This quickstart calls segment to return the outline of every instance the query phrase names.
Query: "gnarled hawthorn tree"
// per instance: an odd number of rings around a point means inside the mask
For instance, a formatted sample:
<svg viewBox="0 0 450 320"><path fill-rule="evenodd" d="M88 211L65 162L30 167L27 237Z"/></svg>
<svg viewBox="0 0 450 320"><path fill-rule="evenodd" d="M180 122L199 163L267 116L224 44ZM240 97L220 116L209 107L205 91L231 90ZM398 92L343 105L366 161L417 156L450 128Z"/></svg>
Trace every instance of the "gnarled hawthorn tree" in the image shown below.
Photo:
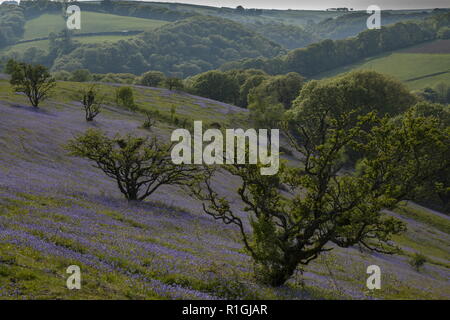
<svg viewBox="0 0 450 320"><path fill-rule="evenodd" d="M135 200L142 201L156 191L160 186L167 185L186 185L194 181L199 171L199 167L188 165L176 165L172 163L170 151L172 146L168 145L161 146L157 144L155 139L150 140L146 138L136 137L129 135L122 137L109 138L99 130L89 129L86 133L70 141L67 147L71 155L89 159L95 163L94 166L100 169L109 177L115 179L120 190L129 201Z"/></svg>
<svg viewBox="0 0 450 320"><path fill-rule="evenodd" d="M391 236L406 230L402 222L384 213L382 209L392 209L401 201L412 197L424 181L436 179L444 164L443 159L449 156L450 140L450 128L443 130L437 126L435 118L415 116L413 112L408 112L395 122L386 117L379 118L372 112L359 116L357 110L343 112L331 118L326 110L309 113L301 111L289 114L289 120L284 126L293 147L302 154L301 165L294 168L282 165L278 174L271 176L262 176L257 165L225 165L225 170L241 179L242 183L237 192L244 205L242 209L248 213L249 227L241 215L231 208L229 201L217 193L211 179L216 168L209 168L201 186L194 186L192 190L194 195L203 202L204 211L216 219L238 226L245 248L254 260L256 277L264 283L275 286L283 285L292 275L299 265L306 265L324 252L332 249L332 244L345 248L356 246L369 250L389 254L397 252L398 248L390 241ZM356 170L341 170L345 160L345 152L348 147L355 148L365 156L358 164ZM288 194L279 190L289 190Z"/></svg>
<svg viewBox="0 0 450 320"><path fill-rule="evenodd" d="M86 89L81 92L81 102L83 106L85 113L85 118L87 122L93 121L94 118L101 112L101 108L104 98L99 92L95 85L93 85Z"/></svg>

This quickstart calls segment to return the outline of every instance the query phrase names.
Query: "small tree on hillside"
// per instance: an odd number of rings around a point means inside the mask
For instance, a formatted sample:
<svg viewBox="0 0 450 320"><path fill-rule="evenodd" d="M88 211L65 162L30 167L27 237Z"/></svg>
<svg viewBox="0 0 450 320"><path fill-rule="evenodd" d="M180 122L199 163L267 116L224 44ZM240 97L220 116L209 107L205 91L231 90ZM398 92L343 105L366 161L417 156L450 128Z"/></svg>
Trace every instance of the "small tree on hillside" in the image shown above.
<svg viewBox="0 0 450 320"><path fill-rule="evenodd" d="M92 86L82 92L82 97L81 101L83 105L83 107L85 111L85 115L86 121L90 122L91 121L101 112L101 105L104 99L104 97L100 95L95 85L92 85Z"/></svg>
<svg viewBox="0 0 450 320"><path fill-rule="evenodd" d="M143 124L142 127L151 131L153 127L156 123L156 119L154 119L154 116L152 112L149 111L145 112L146 118L146 119Z"/></svg>
<svg viewBox="0 0 450 320"><path fill-rule="evenodd" d="M157 71L149 71L147 72L142 74L139 83L142 85L152 87L156 87L165 81L165 77L164 73Z"/></svg>
<svg viewBox="0 0 450 320"><path fill-rule="evenodd" d="M166 87L170 90L172 91L174 89L182 89L184 86L182 80L178 78L174 77L168 77L170 78L166 78L164 82Z"/></svg>
<svg viewBox="0 0 450 320"><path fill-rule="evenodd" d="M239 84L237 80L230 75L224 72L213 70L201 74L195 77L193 82L192 87L194 93L200 96L205 97L216 100L229 103L234 103L237 99L239 95Z"/></svg>
<svg viewBox="0 0 450 320"><path fill-rule="evenodd" d="M199 168L195 166L183 165L176 165L172 163L170 151L171 146L159 146L154 139L150 141L146 138L134 137L128 135L124 137L117 136L114 138L110 138L98 130L89 129L86 133L70 141L67 147L71 155L89 159L95 163L94 166L100 169L109 177L117 181L119 189L129 201L136 200L141 201L151 195L160 187L164 185L186 185L194 181L199 172Z"/></svg>
<svg viewBox="0 0 450 320"><path fill-rule="evenodd" d="M137 107L134 101L134 96L133 91L131 87L121 87L116 89L116 103L121 106L128 108L130 110L136 110Z"/></svg>
<svg viewBox="0 0 450 320"><path fill-rule="evenodd" d="M55 79L51 76L46 67L39 65L33 65L25 63L11 63L12 69L10 82L16 92L22 92L26 94L32 106L37 108L40 102L44 101L45 99L49 97L51 91L56 84Z"/></svg>

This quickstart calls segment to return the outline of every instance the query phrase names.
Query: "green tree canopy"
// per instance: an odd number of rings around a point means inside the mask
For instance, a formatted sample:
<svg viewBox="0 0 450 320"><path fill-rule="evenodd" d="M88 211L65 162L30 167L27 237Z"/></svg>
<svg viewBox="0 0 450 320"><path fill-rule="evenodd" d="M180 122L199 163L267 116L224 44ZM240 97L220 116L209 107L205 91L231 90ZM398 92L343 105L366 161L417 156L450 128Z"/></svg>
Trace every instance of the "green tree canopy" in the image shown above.
<svg viewBox="0 0 450 320"><path fill-rule="evenodd" d="M403 84L398 81L376 72L370 71L356 71L334 78L319 80L314 80L307 83L302 89L300 94L294 102L291 111L294 117L299 120L304 119L309 119L307 125L312 128L317 127L327 127L331 126L331 121L351 111L355 114L354 121L357 121L357 115L363 115L373 111L380 116L394 116L402 113L415 104L417 99ZM354 163L361 155L349 145L345 154L350 163ZM323 139L321 135L317 136L309 134L310 143L315 145L321 144ZM298 139L305 139L304 135L300 135Z"/></svg>
<svg viewBox="0 0 450 320"><path fill-rule="evenodd" d="M226 73L219 71L214 70L203 73L196 77L194 79L192 84L193 92L198 95L220 101L231 103L235 103L238 97L239 93L239 86L237 81L231 76Z"/></svg>
<svg viewBox="0 0 450 320"><path fill-rule="evenodd" d="M271 99L274 103L281 103L285 109L290 109L293 101L298 96L303 85L305 80L302 76L294 72L287 73L289 74L270 77L264 81L251 92L249 98L248 97L249 104L253 103L251 96L267 97Z"/></svg>
<svg viewBox="0 0 450 320"><path fill-rule="evenodd" d="M15 62L10 62L9 68L13 68L8 71L12 71L10 82L16 92L22 92L26 94L32 106L37 108L40 102L48 98L52 90L56 84L55 79L51 76L46 67L39 65L33 65L25 63Z"/></svg>

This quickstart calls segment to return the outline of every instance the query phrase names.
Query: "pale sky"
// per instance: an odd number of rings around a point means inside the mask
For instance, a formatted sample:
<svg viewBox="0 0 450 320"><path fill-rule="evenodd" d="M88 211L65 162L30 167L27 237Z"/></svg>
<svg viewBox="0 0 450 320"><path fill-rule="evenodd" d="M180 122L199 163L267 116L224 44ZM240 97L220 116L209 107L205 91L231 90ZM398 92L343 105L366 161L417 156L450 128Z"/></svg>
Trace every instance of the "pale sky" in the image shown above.
<svg viewBox="0 0 450 320"><path fill-rule="evenodd" d="M270 0L188 0L184 1L176 0L163 0L162 2L170 2L187 3L220 7L234 7L241 5L246 8L288 9L321 10L332 7L346 7L353 8L356 10L366 10L369 5L377 5L382 9L403 9L446 8L450 7L450 0L385 0L343 0L276 0L278 1Z"/></svg>

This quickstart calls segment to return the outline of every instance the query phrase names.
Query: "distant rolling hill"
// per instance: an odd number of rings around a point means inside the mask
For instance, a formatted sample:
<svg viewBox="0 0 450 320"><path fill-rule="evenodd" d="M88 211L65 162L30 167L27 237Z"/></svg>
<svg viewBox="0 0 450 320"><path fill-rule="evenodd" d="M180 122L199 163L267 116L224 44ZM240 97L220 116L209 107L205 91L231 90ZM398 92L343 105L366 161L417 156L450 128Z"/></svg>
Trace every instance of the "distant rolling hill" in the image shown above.
<svg viewBox="0 0 450 320"><path fill-rule="evenodd" d="M314 78L323 78L335 76L342 73L354 70L372 70L391 75L405 83L411 90L422 89L429 86L433 87L436 83L441 82L450 83L450 40L438 40L399 50L392 52L365 59L360 62L332 70L318 75Z"/></svg>
<svg viewBox="0 0 450 320"><path fill-rule="evenodd" d="M311 22L318 23L329 18L334 18L345 14L346 12L314 10L291 10L263 9L256 10L254 9L248 8L244 10L238 10L234 8L206 6L182 3L156 2L152 2L153 5L162 7L177 11L192 12L197 14L215 16L230 19L242 23L253 23L257 22L270 23L276 22L288 25L304 26Z"/></svg>

